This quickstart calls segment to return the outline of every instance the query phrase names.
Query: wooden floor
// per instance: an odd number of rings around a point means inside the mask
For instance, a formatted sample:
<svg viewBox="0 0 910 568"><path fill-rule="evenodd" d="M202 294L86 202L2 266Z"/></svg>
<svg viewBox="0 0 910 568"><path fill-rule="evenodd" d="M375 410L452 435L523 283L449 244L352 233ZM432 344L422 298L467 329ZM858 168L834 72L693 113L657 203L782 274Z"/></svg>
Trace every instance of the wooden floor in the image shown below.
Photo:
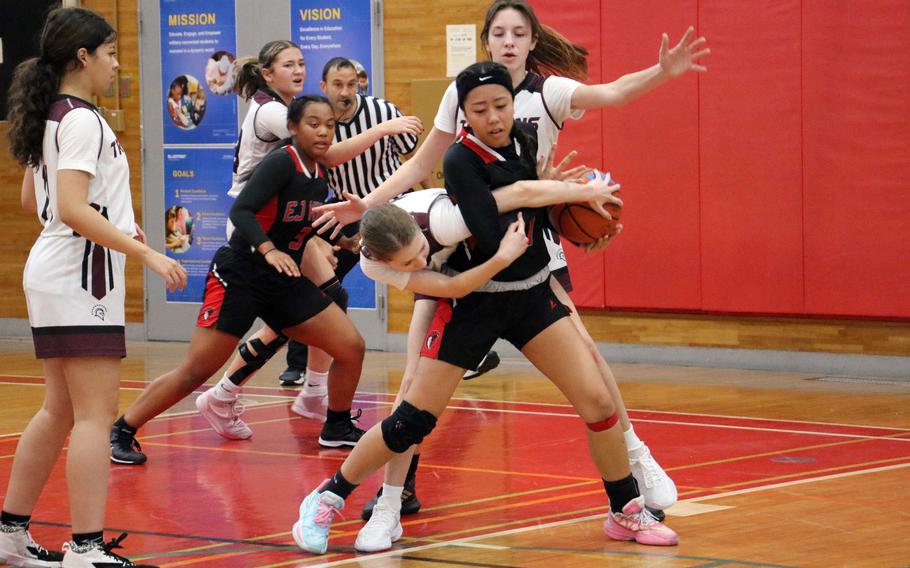
<svg viewBox="0 0 910 568"><path fill-rule="evenodd" d="M143 467L112 467L108 529L129 531L127 554L162 566L247 567L308 566L420 567L441 566L504 567L670 566L675 567L756 566L910 566L910 381L868 381L790 373L645 365L614 365L637 430L679 486L680 502L668 512L667 523L680 533L679 547L661 548L609 541L600 529L608 506L586 451L582 426L556 390L525 362L514 358L489 375L463 384L424 451L417 489L424 507L419 515L404 518L405 536L391 552L356 556L351 545L360 526L359 511L379 482L370 480L349 499L345 519L335 523L329 554L317 558L297 551L288 532L303 494L336 468L345 452L321 450L316 443L319 426L287 411L296 391L276 386L282 362L271 362L246 390L246 419L256 433L250 441L230 442L220 438L195 414L191 397L139 433L150 462ZM4 491L17 436L40 402L43 389L29 340L2 340L0 346L4 363L0 391L5 411L0 419L0 490ZM364 409L363 422L369 426L384 416L400 379L403 357L398 354L369 353L355 407ZM136 397L144 382L171 367L183 354L185 344L132 343L124 367L123 407ZM61 543L68 536L68 516L61 462L35 513L34 535L45 544Z"/></svg>

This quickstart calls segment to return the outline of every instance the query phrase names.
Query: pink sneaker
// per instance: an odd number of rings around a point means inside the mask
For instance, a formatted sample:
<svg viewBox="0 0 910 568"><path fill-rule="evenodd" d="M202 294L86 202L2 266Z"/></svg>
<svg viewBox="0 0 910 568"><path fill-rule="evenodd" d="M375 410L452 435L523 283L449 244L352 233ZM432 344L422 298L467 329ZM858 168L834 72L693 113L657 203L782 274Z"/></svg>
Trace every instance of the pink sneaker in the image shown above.
<svg viewBox="0 0 910 568"><path fill-rule="evenodd" d="M312 386L307 383L296 397L291 409L295 413L306 418L322 421L326 420L327 410L327 385Z"/></svg>
<svg viewBox="0 0 910 568"><path fill-rule="evenodd" d="M621 514L610 512L609 516L604 523L604 531L610 539L629 541L633 540L641 544L663 546L678 545L678 538L675 532L658 521L645 509L644 497L640 496L625 505Z"/></svg>
<svg viewBox="0 0 910 568"><path fill-rule="evenodd" d="M230 401L223 401L214 396L215 389L211 388L198 396L195 402L196 407L201 414L209 423L213 430L227 439L249 439L252 435L252 431L246 423L241 420L240 416L244 410L243 404L237 399Z"/></svg>

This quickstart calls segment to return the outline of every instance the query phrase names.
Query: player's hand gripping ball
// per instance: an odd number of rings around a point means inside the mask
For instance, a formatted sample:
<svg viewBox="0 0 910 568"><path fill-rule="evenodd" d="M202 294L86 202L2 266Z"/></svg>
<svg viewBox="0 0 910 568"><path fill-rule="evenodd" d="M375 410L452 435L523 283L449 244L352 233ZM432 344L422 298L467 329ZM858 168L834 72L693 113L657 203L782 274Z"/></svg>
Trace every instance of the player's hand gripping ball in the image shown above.
<svg viewBox="0 0 910 568"><path fill-rule="evenodd" d="M565 203L550 206L548 213L550 222L559 235L573 243L579 245L591 243L616 231L616 226L620 218L622 207L609 202L603 206L613 219L605 218L598 212L585 203ZM607 173L602 173L596 170L588 175L589 179L607 180L612 184L618 183ZM612 195L621 197L618 191Z"/></svg>

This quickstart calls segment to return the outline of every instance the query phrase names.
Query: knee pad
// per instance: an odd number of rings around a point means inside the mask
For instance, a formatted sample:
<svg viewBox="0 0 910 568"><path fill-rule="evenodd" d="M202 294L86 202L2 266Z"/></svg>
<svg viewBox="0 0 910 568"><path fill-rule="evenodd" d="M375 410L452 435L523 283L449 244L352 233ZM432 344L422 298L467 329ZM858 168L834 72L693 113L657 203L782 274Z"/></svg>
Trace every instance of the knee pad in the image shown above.
<svg viewBox="0 0 910 568"><path fill-rule="evenodd" d="M282 346L288 342L288 338L280 334L276 339L267 344L263 342L258 338L242 343L238 349L240 355L246 364L228 377L231 382L238 385L242 384L244 380L262 367Z"/></svg>
<svg viewBox="0 0 910 568"><path fill-rule="evenodd" d="M431 413L418 409L404 400L390 416L381 422L381 431L387 447L395 453L402 453L415 444L420 444L426 436L430 434L436 425L437 419Z"/></svg>
<svg viewBox="0 0 910 568"><path fill-rule="evenodd" d="M334 303L340 307L343 311L347 312L349 297L347 292L340 281L337 277L334 277L320 286L320 290L330 297Z"/></svg>

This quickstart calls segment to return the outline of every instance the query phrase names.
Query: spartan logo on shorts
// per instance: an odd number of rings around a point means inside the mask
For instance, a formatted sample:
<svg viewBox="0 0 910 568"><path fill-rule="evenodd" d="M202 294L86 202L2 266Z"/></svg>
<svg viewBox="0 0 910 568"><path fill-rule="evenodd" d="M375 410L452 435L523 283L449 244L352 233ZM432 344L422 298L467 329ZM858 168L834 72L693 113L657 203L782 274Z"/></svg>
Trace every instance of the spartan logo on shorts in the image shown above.
<svg viewBox="0 0 910 568"><path fill-rule="evenodd" d="M432 331L426 338L425 346L428 351L432 350L434 344L440 337L439 331Z"/></svg>
<svg viewBox="0 0 910 568"><path fill-rule="evenodd" d="M100 304L96 304L98 305L93 306L91 310L91 315L99 320L104 321L106 316L106 312L107 310L105 306Z"/></svg>
<svg viewBox="0 0 910 568"><path fill-rule="evenodd" d="M207 321L214 316L216 311L215 308L207 308L202 314L202 319L203 321Z"/></svg>

